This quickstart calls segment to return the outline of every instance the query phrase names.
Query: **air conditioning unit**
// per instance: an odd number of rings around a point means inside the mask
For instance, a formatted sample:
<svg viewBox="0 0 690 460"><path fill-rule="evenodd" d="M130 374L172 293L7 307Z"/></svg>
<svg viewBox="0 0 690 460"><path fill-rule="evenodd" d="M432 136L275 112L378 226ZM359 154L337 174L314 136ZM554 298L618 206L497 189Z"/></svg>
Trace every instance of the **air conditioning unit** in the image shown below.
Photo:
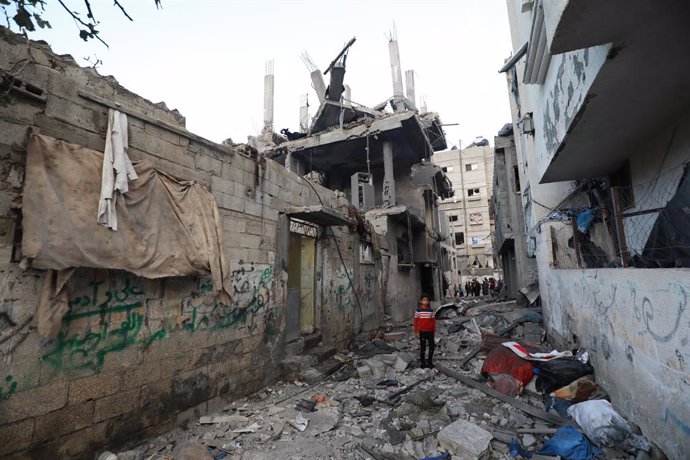
<svg viewBox="0 0 690 460"><path fill-rule="evenodd" d="M375 197L372 174L367 173L358 173L351 175L351 204L361 211L365 211L371 208L375 207Z"/></svg>

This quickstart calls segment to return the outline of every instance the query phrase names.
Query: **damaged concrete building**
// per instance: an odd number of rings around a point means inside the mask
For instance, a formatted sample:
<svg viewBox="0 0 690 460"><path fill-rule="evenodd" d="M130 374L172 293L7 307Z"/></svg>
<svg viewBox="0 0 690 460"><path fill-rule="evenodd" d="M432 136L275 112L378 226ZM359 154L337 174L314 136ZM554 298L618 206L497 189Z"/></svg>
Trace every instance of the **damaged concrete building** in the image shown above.
<svg viewBox="0 0 690 460"><path fill-rule="evenodd" d="M352 217L358 218L360 239L358 245L361 264L374 264L373 256L381 266L381 300L385 313L396 321L406 320L413 315L416 304L409 301L427 292L435 302L445 297L449 284L445 272L450 265L449 254L442 252L441 243L447 239L447 226L442 226L439 211L439 200L453 195L452 185L441 168L431 163L431 154L447 147L439 116L433 112L418 114L413 105L414 95L402 96L401 76L394 73L394 97L372 109L354 104L343 96L345 68L343 61L336 60L330 68L330 85L314 85L316 89L323 87L324 94L319 96L321 103L307 133L303 133L296 139L285 142L266 152L266 156L330 189L344 193L350 202ZM397 42L391 41L391 59L397 59ZM303 210L301 216L307 220L310 210ZM399 63L392 62L392 68L400 69ZM385 111L389 103L392 111ZM413 84L408 80L408 89Z"/></svg>
<svg viewBox="0 0 690 460"><path fill-rule="evenodd" d="M690 8L685 1L659 3L640 1L543 1L507 0L514 51L501 70L507 76L517 161L511 162L512 137L500 135L507 170L497 172L500 189L510 195L518 182L526 238L514 247L537 259L539 289L548 331L554 342L564 347L581 346L590 349L598 380L604 383L615 406L633 421L672 458L686 458L690 449L690 418L688 296L690 289L688 222L690 154L690 92L688 86L690 31L687 26ZM504 257L512 252L505 247L511 239L523 237L519 231L512 237L501 224Z"/></svg>
<svg viewBox="0 0 690 460"><path fill-rule="evenodd" d="M121 445L169 430L279 379L297 352L316 360L345 347L359 332L378 327L387 313L394 319L408 321L423 290L439 298L443 284L439 259L440 230L437 199L452 192L442 171L428 162L432 151L446 147L438 116L418 113L400 97L394 113L345 105L330 92L307 137L279 145L269 156L288 161L289 170L247 145L218 145L186 130L184 117L160 103L155 104L121 87L115 79L78 66L70 56L55 55L45 43L31 42L0 27L0 64L3 101L0 111L2 262L0 337L0 456L15 458L87 458L99 448ZM101 180L111 159L116 167L109 194L104 199Z"/></svg>
<svg viewBox="0 0 690 460"><path fill-rule="evenodd" d="M492 196L495 218L495 249L498 260L501 265L509 296L516 299L522 294L526 295L530 303L536 303L538 293L536 260L533 253L531 258L528 254L526 232L523 214L519 168L512 124L507 124L498 134L495 138L494 149L494 191Z"/></svg>

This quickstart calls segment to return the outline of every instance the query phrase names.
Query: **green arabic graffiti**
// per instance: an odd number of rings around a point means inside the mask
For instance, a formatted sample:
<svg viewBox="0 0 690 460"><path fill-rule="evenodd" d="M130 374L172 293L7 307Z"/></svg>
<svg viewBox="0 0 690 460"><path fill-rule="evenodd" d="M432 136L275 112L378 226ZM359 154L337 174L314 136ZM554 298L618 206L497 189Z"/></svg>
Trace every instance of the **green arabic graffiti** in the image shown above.
<svg viewBox="0 0 690 460"><path fill-rule="evenodd" d="M88 284L92 289L91 296L85 295L77 297L68 303L68 311L64 318L68 323L73 320L86 317L102 315L106 313L112 313L125 311L129 311L133 308L141 307L141 302L131 301L132 296L140 296L145 293L139 288L131 285L130 279L125 279L125 284L121 290L109 290L104 293L105 300L101 302L99 288L105 281L94 281ZM74 312L74 308L98 308L95 310L91 309L84 311Z"/></svg>
<svg viewBox="0 0 690 460"><path fill-rule="evenodd" d="M122 351L132 346L139 346L145 350L151 347L154 342L164 340L174 328L162 328L148 335L143 336L144 315L136 311L143 307L143 300L137 300L135 296L143 296L144 292L126 279L123 288L119 290L105 291L102 298L100 287L104 281L95 281L89 284L91 291L88 295L77 297L68 303L69 310L63 320L66 327L60 333L49 351L42 356L42 360L50 364L58 371L67 371L81 369L90 369L97 373L101 371L108 354ZM270 287L272 283L272 268L263 269L254 286L243 295L244 305L231 306L220 303L213 306L211 313L199 314L196 307L192 311L190 320L181 325L181 329L192 333L202 330L220 330L244 324L258 312L270 303ZM120 313L125 312L125 318L117 327L112 328L110 322L103 319L98 330L89 330L83 333L68 334L69 324L76 319L97 316L104 318L107 313ZM200 297L213 291L212 280L200 280L198 288L191 293L192 297ZM7 398L16 389L16 382L12 382L6 391L0 386L0 400ZM79 311L82 307L87 310Z"/></svg>
<svg viewBox="0 0 690 460"><path fill-rule="evenodd" d="M59 333L52 350L42 356L43 360L53 365L55 369L63 371L89 368L96 372L100 372L107 354L121 351L136 343L143 324L144 316L129 309L126 313L126 318L118 327L111 329L109 322L104 321L99 331L89 331L83 334L75 333L68 337L64 330ZM134 308L142 307L139 302Z"/></svg>

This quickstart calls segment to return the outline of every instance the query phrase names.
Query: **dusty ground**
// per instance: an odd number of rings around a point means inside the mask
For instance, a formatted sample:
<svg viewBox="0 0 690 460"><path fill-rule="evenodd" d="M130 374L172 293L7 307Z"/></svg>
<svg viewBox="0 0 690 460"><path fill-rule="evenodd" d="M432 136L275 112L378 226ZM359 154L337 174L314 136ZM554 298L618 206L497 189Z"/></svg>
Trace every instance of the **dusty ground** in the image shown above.
<svg viewBox="0 0 690 460"><path fill-rule="evenodd" d="M186 429L177 429L143 443L135 449L118 455L117 459L179 459L184 446L204 446L212 459L418 459L435 456L445 452L437 440L438 432L453 421L463 418L493 433L488 459L509 459L508 442L513 436L531 451L537 450L558 426L529 415L476 389L470 388L434 369L419 369L417 345L410 327L395 327L390 324L386 332L403 331L401 339L391 342L377 340L355 344L358 350L340 353L318 367L300 369L296 380L267 387L247 398L230 403L221 411L201 419ZM462 357L482 341L476 327L486 331L495 331L513 322L520 322L510 337L538 343L543 336L543 329L535 322L521 322L530 310L517 308L514 303L486 304L481 303L462 315L451 309L444 315L451 317L438 321L436 363L479 381L484 381L479 372L483 361L481 353L463 368L458 365ZM542 396L536 393L531 382L519 399L543 409ZM300 400L318 399L314 412L302 412L295 408ZM607 458L633 458L622 452L607 450ZM323 369L331 368L341 362L342 366L332 375L323 374ZM399 397L391 398L395 393L426 379ZM300 417L309 420L303 432L298 429ZM395 381L385 385L377 385L384 380Z"/></svg>

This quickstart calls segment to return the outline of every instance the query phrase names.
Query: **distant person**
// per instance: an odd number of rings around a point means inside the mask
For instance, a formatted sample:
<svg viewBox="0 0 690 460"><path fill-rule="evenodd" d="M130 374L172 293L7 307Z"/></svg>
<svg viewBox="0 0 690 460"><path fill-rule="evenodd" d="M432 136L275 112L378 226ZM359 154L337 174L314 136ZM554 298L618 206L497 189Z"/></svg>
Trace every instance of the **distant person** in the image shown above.
<svg viewBox="0 0 690 460"><path fill-rule="evenodd" d="M483 295L485 296L489 294L489 283L487 279L485 278L484 278L481 284L481 288L482 294Z"/></svg>
<svg viewBox="0 0 690 460"><path fill-rule="evenodd" d="M430 307L430 297L424 293L420 299L418 308L415 313L413 326L415 335L420 341L420 368L433 368L433 355L435 347L434 337L436 328L436 321L434 313ZM427 343L429 349L428 360L426 357L426 353Z"/></svg>

